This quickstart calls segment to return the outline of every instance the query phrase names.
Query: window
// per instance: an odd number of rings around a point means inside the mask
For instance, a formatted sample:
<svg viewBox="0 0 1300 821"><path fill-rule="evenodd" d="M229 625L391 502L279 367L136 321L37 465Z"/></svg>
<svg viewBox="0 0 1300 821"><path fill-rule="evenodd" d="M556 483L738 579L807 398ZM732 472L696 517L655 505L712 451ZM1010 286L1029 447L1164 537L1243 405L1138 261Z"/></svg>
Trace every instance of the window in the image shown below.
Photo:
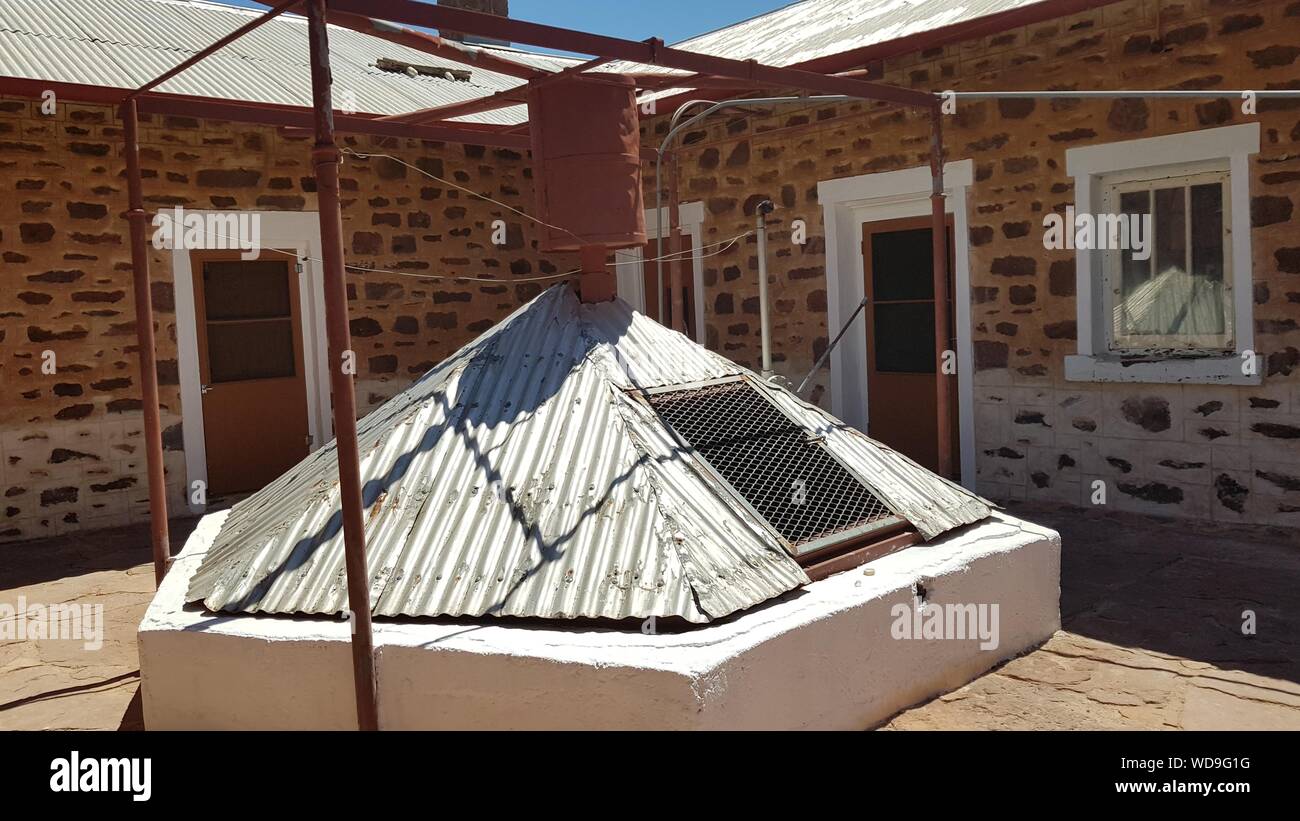
<svg viewBox="0 0 1300 821"><path fill-rule="evenodd" d="M1160 350L1179 351L1232 351L1232 301L1231 260L1224 251L1230 247L1226 187L1229 175L1226 171L1105 184L1102 212L1122 216L1120 225L1141 226L1139 240L1113 244L1106 250L1105 266L1110 326L1109 350L1120 352Z"/></svg>
<svg viewBox="0 0 1300 821"><path fill-rule="evenodd" d="M1078 147L1066 150L1066 166L1074 181L1076 227L1091 220L1091 242L1075 239L1077 354L1065 357L1066 380L1257 385L1262 379L1254 346L1250 199L1251 157L1260 150L1260 124L1249 123L1135 140Z"/></svg>
<svg viewBox="0 0 1300 821"><path fill-rule="evenodd" d="M759 518L796 559L839 545L860 543L861 536L893 530L905 522L894 514L810 433L780 410L745 378L732 378L700 386L674 386L646 391L645 399L686 448L695 454L724 490Z"/></svg>

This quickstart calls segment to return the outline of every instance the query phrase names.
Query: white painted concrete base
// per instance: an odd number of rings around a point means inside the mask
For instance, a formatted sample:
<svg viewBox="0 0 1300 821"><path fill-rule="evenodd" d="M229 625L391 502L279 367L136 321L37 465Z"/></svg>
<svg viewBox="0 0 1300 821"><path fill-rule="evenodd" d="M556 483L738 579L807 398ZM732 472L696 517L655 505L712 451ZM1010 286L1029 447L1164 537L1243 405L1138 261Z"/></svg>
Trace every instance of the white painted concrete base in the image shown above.
<svg viewBox="0 0 1300 821"><path fill-rule="evenodd" d="M799 728L863 729L877 724L902 709L954 688L1045 640L1059 627L1060 539L1055 532L998 513L995 518L929 544L910 548L860 568L830 577L730 620L674 634L483 623L375 625L380 723L386 729L514 728L619 728L710 729ZM144 716L148 729L354 728L355 724L348 629L343 621L282 617L216 616L182 603L191 575L220 526L221 512L202 520L149 608L139 630ZM999 604L999 644L981 651L979 639L894 639L895 605L914 606L914 584L923 584L930 604Z"/></svg>

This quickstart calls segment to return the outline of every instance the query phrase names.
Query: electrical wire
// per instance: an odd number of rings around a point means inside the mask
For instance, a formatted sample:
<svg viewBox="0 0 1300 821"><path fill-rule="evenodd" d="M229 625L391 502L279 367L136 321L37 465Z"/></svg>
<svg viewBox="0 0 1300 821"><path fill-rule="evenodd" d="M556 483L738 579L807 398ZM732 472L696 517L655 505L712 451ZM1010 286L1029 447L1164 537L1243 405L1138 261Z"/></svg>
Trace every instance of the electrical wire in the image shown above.
<svg viewBox="0 0 1300 821"><path fill-rule="evenodd" d="M364 159L379 157L386 158L415 171L429 178L504 208L537 224L567 234L582 243L582 238L565 228L548 223L525 212L461 185L437 176L390 154L382 153L365 153L356 151L347 147L343 147L341 153Z"/></svg>
<svg viewBox="0 0 1300 821"><path fill-rule="evenodd" d="M565 228L553 225L500 201L433 174L390 154L361 152L345 146L340 152L362 159L386 158L429 178L496 205L539 225L565 233L582 243L582 238ZM507 279L471 276L454 276L417 273L354 265L345 262L345 270L354 273L365 272L421 279L507 284L564 279L583 273L580 268L560 273L529 277L514 277ZM723 254L741 239L756 232L751 229L728 239L702 246L700 250L722 246L714 253L701 253L701 259ZM648 262L683 259L694 251L682 250L648 259L608 263L606 267L642 264ZM325 260L272 247L263 247L259 249L292 257L302 262L312 261L322 265ZM238 241L239 239L210 231L205 227L204 232L207 237ZM272 239L270 244L293 245L295 241L283 242Z"/></svg>
<svg viewBox="0 0 1300 821"><path fill-rule="evenodd" d="M345 262L345 271L352 273L375 273L409 278L507 284L568 278L582 273L581 269L574 269L566 272L533 277L493 278L464 275L448 275L424 274L355 265ZM263 242L258 250L280 254L304 262L324 263L324 259L274 247L267 247L267 243L274 245L295 245L299 240L283 241L272 238ZM750 230L727 239L701 246L701 260L726 253L736 242L756 232ZM606 263L606 267L614 267L666 260L685 259L687 255L693 254L693 250L683 250L655 258ZM215 238L237 243L226 247L230 250L240 250L239 238L208 230L205 226L204 235L210 239ZM703 249L724 246L710 253L703 253Z"/></svg>

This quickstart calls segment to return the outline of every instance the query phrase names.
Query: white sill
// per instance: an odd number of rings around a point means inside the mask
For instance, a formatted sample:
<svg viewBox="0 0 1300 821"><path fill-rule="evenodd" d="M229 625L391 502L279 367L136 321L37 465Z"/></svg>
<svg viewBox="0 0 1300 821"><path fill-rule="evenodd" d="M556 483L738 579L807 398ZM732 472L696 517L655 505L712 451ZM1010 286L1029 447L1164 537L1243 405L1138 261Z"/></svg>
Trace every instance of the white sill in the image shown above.
<svg viewBox="0 0 1300 821"><path fill-rule="evenodd" d="M1174 357L1163 359L1127 359L1116 356L1069 355L1065 357L1065 377L1067 381L1093 382L1175 383L1242 385L1261 385L1260 362L1257 356L1254 376L1242 373L1243 357L1236 354L1218 356L1190 357Z"/></svg>

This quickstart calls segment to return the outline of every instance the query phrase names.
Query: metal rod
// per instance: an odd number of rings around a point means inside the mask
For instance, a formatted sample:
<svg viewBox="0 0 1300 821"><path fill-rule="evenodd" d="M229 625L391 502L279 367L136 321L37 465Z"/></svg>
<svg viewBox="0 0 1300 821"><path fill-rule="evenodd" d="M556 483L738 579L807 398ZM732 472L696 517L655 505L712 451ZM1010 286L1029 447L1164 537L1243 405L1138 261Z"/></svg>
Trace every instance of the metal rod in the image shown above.
<svg viewBox="0 0 1300 821"><path fill-rule="evenodd" d="M432 122L509 107L527 102L528 89L541 87L566 78L592 70L609 61L605 58L595 58L538 79L529 80L526 86L508 89L484 97L378 118L385 121L418 123Z"/></svg>
<svg viewBox="0 0 1300 821"><path fill-rule="evenodd" d="M864 296L854 311L804 378L795 390L795 395L801 395L812 378L823 366L856 317L863 311L868 302L868 297Z"/></svg>
<svg viewBox="0 0 1300 821"><path fill-rule="evenodd" d="M722 109L756 104L761 105L771 105L789 103L809 103L813 104L850 101L860 98L843 95L818 95L814 96L787 96L737 99L718 102L706 100L693 100L685 102L675 111L670 123L670 127L656 151L655 171L656 206L655 211L657 243L656 250L656 278L659 294L663 294L663 235L662 188L659 184L664 153L679 132L715 112ZM708 104L707 108L686 120L677 121L689 107L699 104Z"/></svg>
<svg viewBox="0 0 1300 821"><path fill-rule="evenodd" d="M957 99L1084 99L1097 98L1101 99L1124 98L1229 98L1240 99L1248 93L1257 97L1300 98L1300 90L1131 90L1053 91L1032 90L1028 91L1015 91L963 92L959 91L941 92L936 95L942 98L945 94Z"/></svg>
<svg viewBox="0 0 1300 821"><path fill-rule="evenodd" d="M948 329L950 318L949 299L947 237L944 197L943 168L942 113L938 104L931 109L931 140L930 159L932 178L931 217L934 295L935 387L937 404L937 474L952 479L951 416L950 400L951 392L949 375L944 373L945 351L949 350L950 340Z"/></svg>
<svg viewBox="0 0 1300 821"><path fill-rule="evenodd" d="M770 200L765 200L756 207L757 248L761 349L761 376L766 380L772 376L771 338L768 273L767 266L767 234L766 223L767 215L775 208Z"/></svg>
<svg viewBox="0 0 1300 821"><path fill-rule="evenodd" d="M343 12L330 7L326 13L328 23L400 45L487 71L527 80L547 76L548 72L525 64L516 62L485 49L473 47L429 33L375 20L367 16L368 8L357 9L360 13Z"/></svg>
<svg viewBox="0 0 1300 821"><path fill-rule="evenodd" d="M670 121L670 130L656 151L655 185L656 252L655 257L657 297L656 302L659 306L659 319L662 323L664 308L662 302L664 290L663 271L663 259L664 255L662 207L663 188L661 184L663 155L672 137L675 133L676 125L682 114L692 106L700 104L717 104L709 100L692 100L684 103L675 111ZM670 179L669 184L674 184Z"/></svg>
<svg viewBox="0 0 1300 821"><path fill-rule="evenodd" d="M152 553L156 586L161 584L170 563L170 549L165 472L160 419L160 408L146 228L147 215L143 205L142 182L139 154L139 124L135 99L125 101L121 108L124 130L126 172L128 187L128 216L130 233L134 299L136 311L136 330L140 372L148 480Z"/></svg>
<svg viewBox="0 0 1300 821"><path fill-rule="evenodd" d="M212 54L246 34L269 22L284 12L299 4L302 0L285 0L258 17L241 26L152 80L129 93L125 99L130 100L188 69Z"/></svg>
<svg viewBox="0 0 1300 821"><path fill-rule="evenodd" d="M686 329L685 318L685 307L682 293L684 281L683 268L684 264L682 238L680 227L680 203L679 194L680 166L677 152L673 152L669 164L669 218L672 254L670 269L670 289L668 303L672 329L684 333Z"/></svg>
<svg viewBox="0 0 1300 821"><path fill-rule="evenodd" d="M772 87L800 89L827 94L841 94L908 105L929 106L933 101L932 93L867 81L763 64L752 60L737 60L668 47L660 40L633 41L444 6L437 6L403 0L331 0L332 9L360 14L403 24L498 38L511 42L660 66L722 77L741 79Z"/></svg>
<svg viewBox="0 0 1300 821"><path fill-rule="evenodd" d="M139 112L187 116L277 126L289 129L303 129L306 137L308 131L314 134L314 114L310 108L195 99L149 94L138 99ZM473 123L455 123L450 126L402 123L381 118L356 115L340 115L335 117L335 131L446 142L456 142L527 150L532 144L527 136L504 133L499 127L485 128Z"/></svg>
<svg viewBox="0 0 1300 821"><path fill-rule="evenodd" d="M315 117L316 139L312 157L317 188L324 280L325 313L336 451L338 460L348 598L352 624L352 648L357 719L359 730L377 730L378 724L369 587L361 489L354 386L350 369L343 367L351 348L345 279L338 168L340 155L334 136L328 38L325 17L325 0L307 0L312 95Z"/></svg>

